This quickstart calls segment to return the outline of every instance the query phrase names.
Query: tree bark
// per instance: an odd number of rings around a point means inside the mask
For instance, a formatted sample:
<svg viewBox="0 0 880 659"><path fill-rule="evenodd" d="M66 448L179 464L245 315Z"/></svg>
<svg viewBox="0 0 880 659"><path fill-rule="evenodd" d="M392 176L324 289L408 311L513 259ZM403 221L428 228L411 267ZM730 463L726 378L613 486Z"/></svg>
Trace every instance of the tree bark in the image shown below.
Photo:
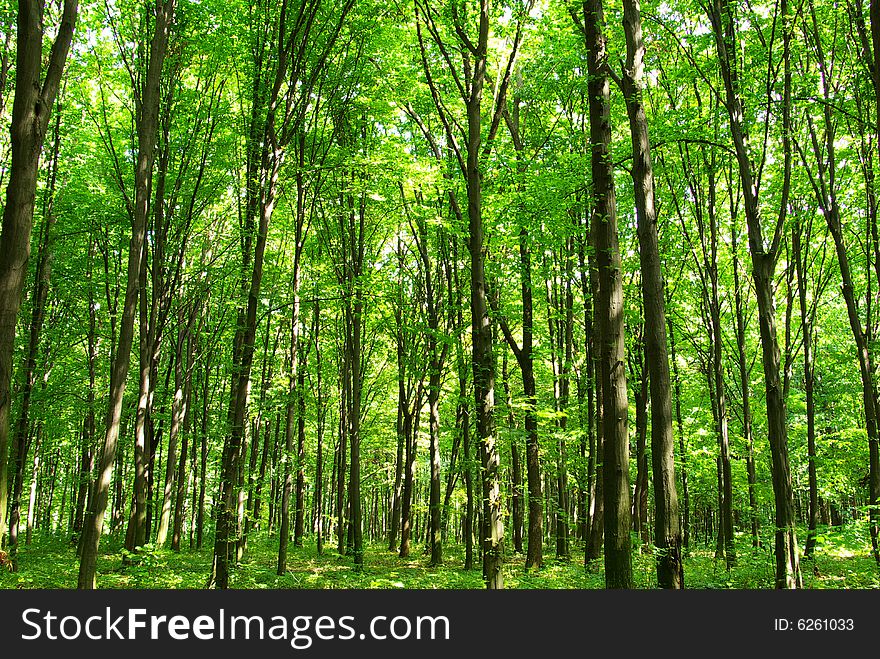
<svg viewBox="0 0 880 659"><path fill-rule="evenodd" d="M599 370L602 390L603 485L604 489L605 578L606 588L632 588L632 569L630 539L631 517L629 473L628 412L623 311L623 295L620 251L618 242L616 201L611 160L610 91L602 0L585 0L583 7L584 38L588 54L590 137L592 174L593 214L591 231L597 258L599 291L595 306L600 326Z"/></svg>
<svg viewBox="0 0 880 659"><path fill-rule="evenodd" d="M502 385L505 395L505 405L507 412L507 420L508 430L510 434L511 460L510 476L511 480L511 489L510 500L512 529L514 549L516 553L523 553L522 540L522 524L523 520L522 501L522 485L521 462L519 455L519 445L516 435L516 426L513 412L511 392L509 383L507 354L505 352L502 363Z"/></svg>
<svg viewBox="0 0 880 659"><path fill-rule="evenodd" d="M629 120L633 155L632 175L637 209L642 298L645 322L645 352L650 384L651 418L651 445L655 508L655 543L658 549L657 569L658 585L664 588L682 588L684 584L680 529L674 457L669 366L666 336L665 288L659 249L654 179L648 127L643 104L641 87L644 68L645 47L642 37L640 5L639 0L624 0L623 24L627 46L627 61L622 78Z"/></svg>
<svg viewBox="0 0 880 659"><path fill-rule="evenodd" d="M746 444L746 458L749 506L750 527L753 547L758 547L760 543L759 536L758 509L756 488L757 482L750 398L750 379L746 361L746 346L743 296L739 276L739 264L737 244L738 229L734 226L731 230L731 247L733 255L733 269L735 304L738 365L741 396L743 433Z"/></svg>
<svg viewBox="0 0 880 659"><path fill-rule="evenodd" d="M810 177L817 199L833 239L841 278L842 290L848 318L856 349L862 388L862 398L869 449L869 470L867 479L869 490L869 529L875 561L880 565L880 539L877 532L880 527L880 433L880 409L873 379L875 366L869 338L870 327L863 328L855 295L855 288L846 246L844 231L837 194L837 169L835 135L835 123L832 113L827 66L814 9L811 2L812 33L825 102L823 104L824 138L821 145L813 124L808 124L816 163L816 174ZM876 2L871 1L872 33L875 40L875 49L880 42L877 34L880 23L873 21ZM815 506L811 491L811 521ZM808 346L804 343L805 359ZM802 151L805 167L807 162ZM815 466L811 458L810 465Z"/></svg>
<svg viewBox="0 0 880 659"><path fill-rule="evenodd" d="M157 137L161 77L175 8L175 0L157 0L154 9L154 31L150 43L146 76L138 94L137 115L138 150L135 174L135 197L132 215L132 236L129 246L127 283L117 345L111 369L111 385L105 427L105 436L99 465L94 504L85 532L87 536L83 545L78 581L78 589L94 589L96 585L95 573L97 558L120 429L123 397L130 361L130 354L133 341L134 319L138 296L139 280L149 206L151 175Z"/></svg>
<svg viewBox="0 0 880 659"><path fill-rule="evenodd" d="M44 77L42 72L43 50L43 5L35 0L20 0L18 4L17 25L15 89L10 128L11 165L0 231L0 548L5 539L8 498L8 481L7 470L9 449L13 359L17 316L27 274L40 155L70 46L78 11L78 0L65 0L57 34L52 45Z"/></svg>
<svg viewBox="0 0 880 659"><path fill-rule="evenodd" d="M780 354L777 335L774 295L774 278L782 229L787 209L791 176L790 121L791 101L791 79L789 61L790 24L786 0L782 0L784 59L783 123L782 134L784 165L783 185L778 222L769 248L765 242L758 192L747 146L736 56L734 8L732 0L714 0L709 10L725 92L725 101L743 195L752 264L752 274L756 293L764 372L768 425L768 436L771 452L771 471L775 504L775 551L777 588L798 588L802 586L799 563L788 447L786 402L783 396L780 374Z"/></svg>
<svg viewBox="0 0 880 659"><path fill-rule="evenodd" d="M683 501L684 508L682 522L683 531L682 536L682 543L685 550L689 548L690 536L690 492L688 484L688 457L682 420L681 407L681 382L676 355L674 332L672 322L668 321L669 334L670 356L673 368L673 374L675 394L675 409L676 425L679 436L679 450L681 457L681 477Z"/></svg>
<svg viewBox="0 0 880 659"><path fill-rule="evenodd" d="M24 479L24 467L29 449L31 429L30 409L32 392L36 382L37 360L51 277L53 229L56 218L54 207L55 184L57 176L60 139L60 104L54 124L53 144L48 177L48 184L43 207L43 224L41 228L35 276L36 283L31 296L31 315L26 352L23 367L23 384L21 392L21 405L13 450L13 462L15 469L13 476L13 493L10 512L10 552L11 564L14 571L18 569L17 552L17 541L21 504L21 496ZM30 509L27 518L31 519Z"/></svg>
<svg viewBox="0 0 880 659"><path fill-rule="evenodd" d="M183 388L183 412L180 456L176 480L177 484L177 490L175 498L171 548L174 551L180 551L180 545L183 529L188 482L187 475L187 465L189 446L189 440L191 433L191 413L193 358L195 343L193 332L194 318L190 318L186 333L186 357ZM191 312L194 316L196 312L194 307Z"/></svg>

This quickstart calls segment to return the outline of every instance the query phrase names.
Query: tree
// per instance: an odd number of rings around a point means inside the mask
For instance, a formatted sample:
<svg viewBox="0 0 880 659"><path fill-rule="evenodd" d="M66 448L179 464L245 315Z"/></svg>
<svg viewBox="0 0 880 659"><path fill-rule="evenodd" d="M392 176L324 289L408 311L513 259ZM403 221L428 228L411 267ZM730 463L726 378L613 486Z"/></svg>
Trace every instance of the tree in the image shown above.
<svg viewBox="0 0 880 659"><path fill-rule="evenodd" d="M789 55L791 23L786 0L776 7L782 19L784 77L782 143L784 165L783 182L776 225L770 243L766 243L762 221L759 189L755 181L754 167L747 144L740 84L739 62L736 55L737 25L734 4L725 0L714 0L709 11L725 93L724 104L728 114L730 132L734 147L744 202L752 264L752 273L757 299L764 372L773 486L775 498L775 536L776 584L778 588L800 588L801 582L789 459L785 401L780 380L780 354L777 340L773 280L787 211L791 177L791 77Z"/></svg>
<svg viewBox="0 0 880 659"><path fill-rule="evenodd" d="M324 17L319 0L306 0L292 4L284 0L276 13L270 12L273 23L258 26L255 38L251 103L248 132L242 252L242 270L240 304L233 347L233 364L228 421L229 432L224 443L220 499L218 507L212 580L219 589L229 588L230 565L237 561L238 543L241 531L237 514L240 472L256 331L257 307L262 282L268 227L277 202L279 177L288 144L300 131L312 91L318 86L354 0L346 0L332 16ZM262 9L269 12L269 4Z"/></svg>
<svg viewBox="0 0 880 659"><path fill-rule="evenodd" d="M463 77L453 65L444 39L435 20L436 11L429 2L415 3L417 32L422 62L436 111L442 122L448 147L452 149L467 186L468 249L470 256L470 298L473 383L476 406L476 436L480 450L482 491L483 576L488 589L503 588L502 558L503 554L503 531L499 479L499 459L494 423L494 360L485 268L481 161L490 151L501 121L506 94L522 38L522 22L531 8L531 2L518 19L516 34L504 74L497 88L489 130L483 145L482 101L487 74L490 22L490 4L488 0L480 0L477 10L477 29L475 37L467 35L467 14L461 15L456 4L451 7L454 32L462 54ZM465 109L466 130L461 130L457 121L449 115L440 91L432 76L425 40L422 35L423 24L446 65L447 73L453 78L459 98Z"/></svg>
<svg viewBox="0 0 880 659"><path fill-rule="evenodd" d="M604 506L604 555L606 587L626 589L632 587L632 564L629 533L631 527L627 399L621 262L617 225L617 208L611 159L610 85L603 5L601 0L586 0L582 5L582 31L588 56L590 134L593 210L591 229L598 271L598 289L594 306L598 318L599 376L602 400L602 478Z"/></svg>
<svg viewBox="0 0 880 659"><path fill-rule="evenodd" d="M15 89L10 130L11 171L0 230L0 354L0 547L5 539L8 490L7 462L9 449L13 359L17 317L27 272L39 164L43 145L73 36L78 10L78 0L65 0L45 71L42 70L45 7L36 1L22 0L18 4L17 23Z"/></svg>
<svg viewBox="0 0 880 659"><path fill-rule="evenodd" d="M120 430L123 398L129 366L134 330L134 315L139 293L139 282L151 190L152 171L158 127L161 77L175 10L175 0L158 0L149 9L153 22L153 33L150 41L144 77L136 79L134 70L129 70L135 92L135 112L138 144L135 174L135 193L131 208L132 231L129 245L127 281L117 347L111 369L110 395L105 422L105 435L98 466L98 480L96 484L93 505L84 531L77 588L93 590L96 586L96 564Z"/></svg>
<svg viewBox="0 0 880 659"><path fill-rule="evenodd" d="M644 49L639 0L627 0L624 4L624 30L627 42L627 62L623 70L622 86L627 105L633 151L632 175L639 221L639 235L642 292L645 321L645 350L650 383L652 465L654 481L655 515L655 540L659 552L657 564L658 585L665 588L683 588L683 571L673 448L670 378L666 336L665 289L659 251L653 171L647 121L641 99L641 88L644 65Z"/></svg>

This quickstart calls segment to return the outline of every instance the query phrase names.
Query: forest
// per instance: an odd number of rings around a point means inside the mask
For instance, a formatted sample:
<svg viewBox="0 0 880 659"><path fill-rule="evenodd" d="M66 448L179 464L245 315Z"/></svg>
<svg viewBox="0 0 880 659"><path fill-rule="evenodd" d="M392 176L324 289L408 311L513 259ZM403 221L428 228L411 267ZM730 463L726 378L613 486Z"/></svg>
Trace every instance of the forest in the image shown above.
<svg viewBox="0 0 880 659"><path fill-rule="evenodd" d="M880 232L878 218L880 127L880 0L193 0L0 0L0 584L0 588L506 588L831 589L880 587Z"/></svg>

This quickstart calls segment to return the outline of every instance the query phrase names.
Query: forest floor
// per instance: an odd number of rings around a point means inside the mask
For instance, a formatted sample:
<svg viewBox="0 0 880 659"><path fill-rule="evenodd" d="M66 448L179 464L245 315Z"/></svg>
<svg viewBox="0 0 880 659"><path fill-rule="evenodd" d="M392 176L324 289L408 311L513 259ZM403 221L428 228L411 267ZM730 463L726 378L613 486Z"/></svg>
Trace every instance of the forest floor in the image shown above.
<svg viewBox="0 0 880 659"><path fill-rule="evenodd" d="M302 547L290 547L287 575L276 575L277 539L255 532L242 562L233 574L232 587L242 589L340 589L345 588L474 589L483 588L478 560L474 570L463 571L463 547L456 545L444 547L444 566L429 567L427 556L418 551L409 559L402 559L378 543L367 546L363 571L355 572L348 557L340 556L332 545L317 557L313 540ZM200 550L169 551L146 548L131 565L122 565L121 539L105 538L98 564L98 587L114 589L148 589L204 588L210 568L213 548L209 543ZM815 560L802 562L804 586L812 589L880 588L880 570L872 559L865 524L853 523L841 528L820 529ZM723 560L714 558L714 547L695 542L685 560L685 583L688 588L772 589L774 564L771 539L760 548L752 548L750 535L737 537L737 565L728 571ZM0 569L0 589L29 588L73 588L76 583L78 564L74 549L56 537L40 536L31 545L22 547L19 554L20 571L12 573ZM583 546L574 542L571 561L556 560L554 546L544 546L545 566L537 571L525 572L522 554L509 554L505 564L505 587L517 589L599 589L605 586L601 559L586 569L583 564ZM635 588L652 588L656 585L653 556L646 552L633 554L633 575ZM803 543L807 533L803 529L798 538Z"/></svg>

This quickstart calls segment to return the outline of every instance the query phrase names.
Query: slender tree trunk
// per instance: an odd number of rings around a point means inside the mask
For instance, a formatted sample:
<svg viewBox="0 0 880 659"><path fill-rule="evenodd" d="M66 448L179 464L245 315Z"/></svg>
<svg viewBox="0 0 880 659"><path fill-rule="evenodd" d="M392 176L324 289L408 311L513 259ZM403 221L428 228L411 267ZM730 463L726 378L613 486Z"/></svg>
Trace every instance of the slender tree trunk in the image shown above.
<svg viewBox="0 0 880 659"><path fill-rule="evenodd" d="M746 360L746 347L744 309L742 290L740 285L737 240L738 229L734 226L731 231L731 247L733 254L733 268L738 358L738 363L742 410L743 434L746 444L746 458L750 519L750 526L753 546L758 547L760 543L759 538L758 509L756 489L757 482L750 399L750 380Z"/></svg>
<svg viewBox="0 0 880 659"><path fill-rule="evenodd" d="M715 184L714 175L710 172L709 208L710 242L711 255L706 267L709 277L711 289L708 293L712 349L711 364L716 407L716 422L720 467L719 471L720 503L719 513L720 517L719 531L723 546L727 570L732 569L736 564L736 554L734 538L732 481L726 389L724 379L723 345L717 264L718 224L715 209Z"/></svg>
<svg viewBox="0 0 880 659"><path fill-rule="evenodd" d="M416 433L413 415L409 410L404 410L403 429L405 440L405 469L401 510L401 538L399 554L400 558L407 558L410 553L410 545L413 519L412 510L414 495L416 468Z"/></svg>
<svg viewBox="0 0 880 659"><path fill-rule="evenodd" d="M651 445L655 508L655 543L658 549L657 571L658 585L664 588L683 588L684 581L674 459L669 368L666 336L665 288L659 250L653 174L648 127L643 104L641 87L644 68L645 47L643 41L639 0L624 0L623 24L627 46L627 63L623 70L623 89L627 104L634 160L632 172L638 217L638 231L643 305L645 320L645 343L646 367L649 373L651 409Z"/></svg>
<svg viewBox="0 0 880 659"><path fill-rule="evenodd" d="M299 325L300 303L298 292L298 272L294 271L294 297L291 309L288 358L288 388L286 405L285 444L283 459L283 488L281 496L278 561L276 573L280 576L286 574L288 545L290 538L290 500L293 489L292 462L294 458L294 428L296 420L296 399L299 394L297 369L301 367L298 356L299 340Z"/></svg>
<svg viewBox="0 0 880 659"><path fill-rule="evenodd" d="M812 347L812 326L807 303L806 267L808 263L805 252L801 246L802 226L797 226L792 228L792 254L794 258L798 281L798 296L801 314L801 325L803 348L804 372L804 383L806 399L807 423L809 500L808 533L805 550L805 558L813 558L816 542L816 536L819 514L818 489L816 463L816 439L813 360Z"/></svg>
<svg viewBox="0 0 880 659"><path fill-rule="evenodd" d="M203 542L207 471L207 463L209 447L208 442L209 412L210 369L213 351L208 351L204 368L204 376L202 396L203 406L202 410L200 434L200 464L199 471L200 475L196 521L196 549L201 549Z"/></svg>
<svg viewBox="0 0 880 659"><path fill-rule="evenodd" d="M431 258L427 225L423 217L417 216L414 223L415 241L418 249L422 283L425 297L428 331L426 335L426 344L429 363L427 398L429 417L429 453L430 463L428 543L431 557L430 564L434 566L442 565L442 522L443 512L441 501L440 428L440 415L439 406L444 362L447 352L446 345L441 350L439 336L441 329L441 308L443 285L435 279L434 259Z"/></svg>
<svg viewBox="0 0 880 659"><path fill-rule="evenodd" d="M621 261L617 229L617 212L611 159L610 92L602 0L586 0L583 4L584 37L588 53L590 135L592 173L593 215L591 232L593 237L598 267L599 292L595 308L599 313L600 335L599 368L602 391L604 518L605 550L604 558L606 587L626 589L632 587L632 571L630 537L631 520L630 505L627 384L626 380Z"/></svg>
<svg viewBox="0 0 880 659"><path fill-rule="evenodd" d="M534 372L533 339L533 307L531 253L527 228L523 225L519 234L519 248L522 306L522 342L519 346L505 323L500 324L506 339L517 360L521 372L525 405L524 420L526 439L526 475L528 494L528 536L525 565L526 569L539 568L543 565L543 499L539 449L536 386ZM518 112L515 111L514 120L511 124L511 131L517 144L520 140L518 130Z"/></svg>
<svg viewBox="0 0 880 659"><path fill-rule="evenodd" d="M52 230L55 223L54 198L58 164L58 153L60 142L60 110L59 106L54 127L52 155L49 166L49 179L43 207L44 220L41 230L35 276L36 285L30 298L32 306L27 348L23 366L23 384L21 392L21 405L13 449L13 462L15 469L13 476L13 494L10 513L10 554L13 571L18 569L17 552L17 539L21 505L20 501L24 479L24 467L29 449L31 432L30 421L31 396L36 382L37 358L45 315L51 275L52 257L51 250ZM32 516L29 510L28 519Z"/></svg>
<svg viewBox="0 0 880 659"><path fill-rule="evenodd" d="M396 428L397 444L395 463L395 476L392 494L391 517L388 538L388 552L396 552L400 527L401 505L404 464L404 447L406 440L403 430L403 408L406 404L404 390L405 386L402 369L402 357L398 347L398 403Z"/></svg>
<svg viewBox="0 0 880 659"><path fill-rule="evenodd" d="M353 561L356 570L362 569L364 558L361 491L361 464L360 455L363 371L362 364L362 345L364 311L363 292L361 279L364 257L365 223L365 209L362 197L357 216L357 228L352 226L350 273L351 292L353 297L350 308L348 327L350 331L348 344L349 373L351 380L349 418L350 473L349 478L349 500L351 512L352 545Z"/></svg>
<svg viewBox="0 0 880 659"><path fill-rule="evenodd" d="M171 547L173 551L180 551L180 545L183 529L188 482L187 473L187 465L189 446L189 440L191 433L191 412L193 361L195 342L193 334L195 315L197 311L194 305L190 313L192 314L186 332L186 357L183 390L183 406L182 435L180 455L177 476L177 490L174 507L174 517Z"/></svg>
<svg viewBox="0 0 880 659"><path fill-rule="evenodd" d="M150 461L148 457L148 418L155 379L151 380L156 343L155 322L150 323L151 318L155 321L155 312L148 317L147 276L147 266L148 244L144 241L140 260L139 283L139 390L135 426L134 459L134 506L129 521L130 528L126 536L126 549L131 552L147 542L148 510L148 472ZM157 301L157 292L153 290L153 300Z"/></svg>
<svg viewBox="0 0 880 659"><path fill-rule="evenodd" d="M801 584L788 447L786 403L782 393L774 295L774 278L782 228L787 210L791 176L791 78L789 60L790 26L786 0L782 0L784 65L783 118L782 136L784 163L783 187L778 221L769 249L765 241L758 194L743 125L743 110L739 87L734 7L731 0L713 0L710 13L725 92L730 131L736 155L744 204L752 263L752 272L757 301L764 370L769 442L771 451L771 471L775 503L775 551L777 588L800 588Z"/></svg>
<svg viewBox="0 0 880 659"><path fill-rule="evenodd" d="M569 555L568 544L569 523L568 514L568 484L566 458L566 449L567 407L570 383L569 373L572 354L572 299L570 281L572 277L571 268L571 255L573 243L569 237L562 257L565 263L565 284L561 283L558 276L554 275L547 278L548 322L552 365L554 381L554 410L557 416L556 424L558 431L556 445L557 454L556 465L556 503L554 520L556 543L556 555L558 559L567 560Z"/></svg>
<svg viewBox="0 0 880 659"><path fill-rule="evenodd" d="M467 213L469 225L468 249L470 256L470 297L472 348L473 382L476 407L476 435L481 461L482 507L484 532L482 536L484 581L488 589L503 589L503 528L498 449L494 425L494 388L495 380L491 325L488 310L484 256L484 231L482 213L482 177L480 171L480 161L482 122L481 105L486 74L489 28L489 0L481 0L479 12L479 28L469 94L467 101L467 161L465 166L467 189Z"/></svg>
<svg viewBox="0 0 880 659"><path fill-rule="evenodd" d="M470 409L468 403L468 393L467 372L463 348L460 343L456 346L458 378L459 382L458 403L456 414L456 432L460 433L463 448L462 469L465 486L465 512L463 521L465 552L464 570L468 571L473 569L474 557L473 527L474 513L473 470L470 425ZM461 308L459 306L457 327L463 327ZM455 277L458 282L458 271L456 267Z"/></svg>
<svg viewBox="0 0 880 659"><path fill-rule="evenodd" d="M522 485L521 462L519 455L519 445L516 435L516 429L512 405L512 400L508 376L508 366L507 355L505 352L502 363L502 384L505 395L505 405L507 412L508 429L511 434L510 440L511 450L511 512L514 549L516 553L523 554L522 539L522 524L523 520L522 501Z"/></svg>
<svg viewBox="0 0 880 659"><path fill-rule="evenodd" d="M10 174L0 230L0 548L5 539L8 498L8 466L13 359L17 315L27 274L40 155L72 38L78 10L78 0L65 0L55 40L52 45L47 66L43 77L43 5L35 0L19 0L17 18L15 90L10 127Z"/></svg>
<svg viewBox="0 0 880 659"><path fill-rule="evenodd" d="M298 380L297 389L297 442L296 461L297 469L295 499L294 545L300 548L303 544L305 505L305 464L306 460L305 449L305 362L302 346L299 351L301 362L297 376Z"/></svg>
<svg viewBox="0 0 880 659"><path fill-rule="evenodd" d="M597 525L601 530L602 525L600 519L603 515L600 502L600 513L597 519L596 510L597 500L601 495L596 472L598 439L601 433L600 424L597 420L598 402L596 395L597 389L596 335L593 320L593 301L596 290L596 281L593 255L586 257L586 246L592 241L589 232L589 215L584 215L584 229L579 248L579 261L581 286L584 303L585 368L587 383L587 421L588 441L586 461L586 504L584 512L585 522L584 536L585 546L585 564L598 559L601 542L601 533L595 534Z"/></svg>
<svg viewBox="0 0 880 659"><path fill-rule="evenodd" d="M272 437L272 423L270 419L266 419L263 431L263 442L259 466L259 470L257 480L254 487L254 499L252 511L253 519L255 528L262 528L261 520L262 506L263 501L262 498L263 486L265 481Z"/></svg>
<svg viewBox="0 0 880 659"><path fill-rule="evenodd" d="M94 437L96 429L95 412L95 393L97 345L96 334L96 317L92 279L91 257L87 266L88 311L87 364L89 379L87 398L87 409L84 421L77 480L75 514L71 532L71 542L76 544L78 558L81 545L81 537L85 521L87 496L91 486L94 463ZM89 250L90 257L94 256L94 242L90 237Z"/></svg>
<svg viewBox="0 0 880 659"><path fill-rule="evenodd" d="M315 358L314 371L316 375L315 398L318 410L317 415L317 433L315 488L316 525L316 550L319 557L323 552L324 521L323 512L323 439L325 416L325 408L322 384L322 353L319 339L320 323L320 302L316 299L313 304L313 320L311 333L314 342Z"/></svg>
<svg viewBox="0 0 880 659"><path fill-rule="evenodd" d="M880 406L873 380L875 366L871 349L870 332L870 309L867 313L868 327L863 328L855 295L855 288L845 242L845 236L837 194L837 169L835 135L835 123L830 105L828 70L815 13L811 3L810 8L817 59L825 101L823 105L824 139L821 145L815 129L810 122L810 134L817 166L815 175L810 178L834 242L841 278L842 290L850 326L856 348L862 387L862 397L869 448L869 527L873 552L876 562L880 565L880 540L877 535L880 524L880 432L878 425L880 421ZM871 1L872 32L875 48L880 44L880 38L877 34L880 24L875 21L876 2Z"/></svg>
<svg viewBox="0 0 880 659"><path fill-rule="evenodd" d="M634 487L632 508L633 524L633 530L645 545L650 544L650 535L648 529L648 492L649 486L647 449L649 390L649 379L646 365L642 362L641 371L638 375L639 388L634 393L636 412L636 476Z"/></svg>
<svg viewBox="0 0 880 659"><path fill-rule="evenodd" d="M336 489L335 493L336 497L335 503L337 542L338 553L343 556L346 552L345 534L348 517L345 506L346 498L345 481L347 462L346 458L347 452L347 441L348 433L346 415L347 415L348 377L346 373L347 366L345 360L340 357L343 362L341 376L342 381L340 387L341 393L339 427L339 438L336 449L335 466L336 477L334 481ZM403 548L403 537L401 543L401 552Z"/></svg>
<svg viewBox="0 0 880 659"><path fill-rule="evenodd" d="M184 388L185 350L186 331L185 327L181 321L178 331L174 368L174 384L168 447L165 462L165 477L160 516L156 542L157 546L164 546L167 541L168 533L171 527L172 509L177 482L177 445L183 423L183 418L186 413L186 401ZM185 447L181 452L181 458L186 456Z"/></svg>
<svg viewBox="0 0 880 659"><path fill-rule="evenodd" d="M604 481L604 434L603 383L600 377L599 354L597 349L594 367L596 386L596 439L591 453L589 469L593 480L594 493L591 502L591 531L585 553L585 565L600 559L604 537L605 516L604 511L605 504ZM601 326L595 326L595 335L596 346L601 346ZM598 288L594 287L593 298L598 302Z"/></svg>
<svg viewBox="0 0 880 659"><path fill-rule="evenodd" d="M129 249L127 283L117 347L111 369L111 386L105 425L106 431L99 465L94 504L85 532L78 579L78 589L92 589L96 588L95 571L99 544L102 533L112 471L115 460L121 420L123 397L129 367L138 294L138 285L149 207L151 175L157 137L160 88L163 64L167 50L170 25L173 19L175 0L158 0L155 6L154 29L149 49L149 59L142 89L138 95L137 114L138 151L135 175L135 196L133 212L132 233Z"/></svg>
<svg viewBox="0 0 880 659"><path fill-rule="evenodd" d="M682 525L683 529L682 539L683 547L688 550L690 542L690 493L688 484L687 449L681 411L681 380L676 355L674 330L672 322L668 321L670 348L670 356L673 368L673 375L675 394L675 409L676 425L679 437L679 450L681 457L681 478L684 510L683 511Z"/></svg>
<svg viewBox="0 0 880 659"><path fill-rule="evenodd" d="M441 521L442 513L440 492L441 488L440 456L439 443L440 426L439 403L442 365L435 355L432 365L432 370L429 377L428 396L429 424L430 466L429 499L429 527L430 564L436 566L441 565L443 561L442 554L442 544ZM428 348L433 350L432 354L436 353L438 346L434 345Z"/></svg>
<svg viewBox="0 0 880 659"><path fill-rule="evenodd" d="M34 451L31 473L26 520L26 535L25 544L30 546L35 522L35 517L36 513L35 504L37 494L38 482L38 478L41 465L41 454L43 434L42 425L39 425L36 432L37 436ZM13 568L17 570L17 556L13 553ZM18 519L14 519L15 525L11 525L10 531L17 529ZM12 550L16 550L17 542L11 542L10 546ZM47 507L47 517L51 512L51 508Z"/></svg>

